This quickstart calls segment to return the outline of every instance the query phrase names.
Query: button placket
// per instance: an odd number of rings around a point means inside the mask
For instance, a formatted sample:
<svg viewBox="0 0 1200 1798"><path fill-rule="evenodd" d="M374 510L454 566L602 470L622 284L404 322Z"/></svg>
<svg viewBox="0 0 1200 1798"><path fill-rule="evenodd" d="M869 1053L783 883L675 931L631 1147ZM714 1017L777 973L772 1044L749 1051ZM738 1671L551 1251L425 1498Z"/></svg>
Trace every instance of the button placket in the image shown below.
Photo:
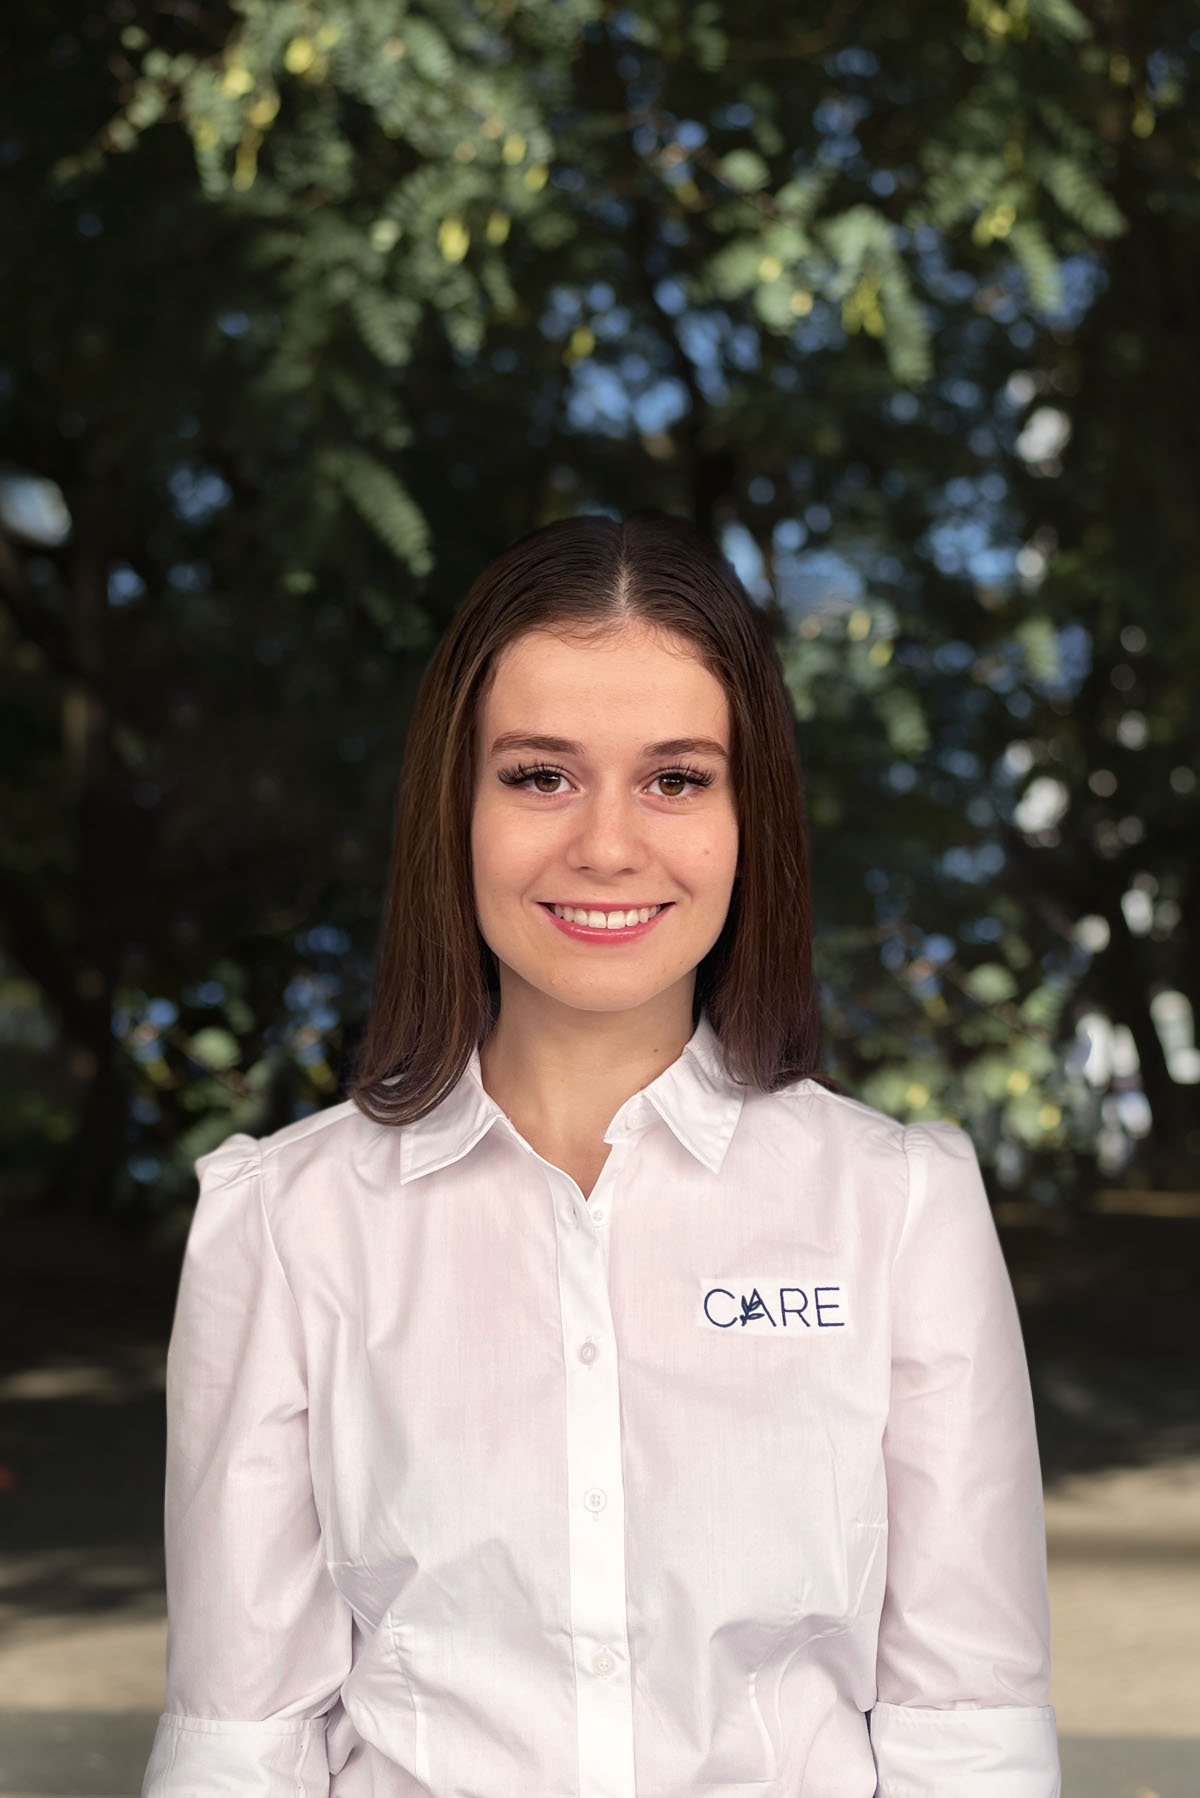
<svg viewBox="0 0 1200 1798"><path fill-rule="evenodd" d="M580 1783L578 1798L635 1798L632 1693L628 1664L623 1485L617 1369L608 1286L608 1230L564 1228L558 1232L558 1273L564 1359L571 1632L577 1670L576 1693ZM596 1218L595 1202L603 1220L609 1217L612 1194L604 1190L618 1174L623 1145L617 1142L600 1174L595 1198L575 1220L580 1223ZM560 1169L555 1180L564 1203L579 1191Z"/></svg>

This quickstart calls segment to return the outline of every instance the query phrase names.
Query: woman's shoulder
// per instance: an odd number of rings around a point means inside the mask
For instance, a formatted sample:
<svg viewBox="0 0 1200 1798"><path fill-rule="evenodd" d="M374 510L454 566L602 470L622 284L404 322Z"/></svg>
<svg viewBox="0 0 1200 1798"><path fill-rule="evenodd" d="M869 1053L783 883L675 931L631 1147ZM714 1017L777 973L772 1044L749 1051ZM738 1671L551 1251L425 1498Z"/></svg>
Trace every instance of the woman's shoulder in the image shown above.
<svg viewBox="0 0 1200 1798"><path fill-rule="evenodd" d="M786 1114L803 1128L830 1136L850 1146L857 1145L903 1156L906 1125L885 1111L857 1097L827 1086L811 1075L790 1082L772 1092L758 1095L758 1101Z"/></svg>
<svg viewBox="0 0 1200 1798"><path fill-rule="evenodd" d="M333 1255L347 1231L354 1235L365 1208L396 1189L394 1161L399 1133L366 1117L351 1100L331 1105L258 1136L248 1129L234 1130L219 1145L194 1161L199 1185L193 1229L198 1242L210 1238L223 1244L226 1253L231 1245L252 1243L281 1257L291 1281L314 1256Z"/></svg>
<svg viewBox="0 0 1200 1798"><path fill-rule="evenodd" d="M978 1158L971 1132L955 1118L925 1118L904 1122L869 1102L806 1077L759 1097L778 1103L809 1135L814 1133L857 1154L882 1160L902 1171L907 1179L913 1159L941 1168L963 1163L977 1171Z"/></svg>
<svg viewBox="0 0 1200 1798"><path fill-rule="evenodd" d="M248 1129L235 1130L192 1163L204 1191L212 1191L244 1181L259 1180L268 1192L274 1193L307 1175L352 1168L387 1129L366 1117L351 1099L321 1109L260 1135Z"/></svg>
<svg viewBox="0 0 1200 1798"><path fill-rule="evenodd" d="M305 1115L264 1134L258 1134L248 1130L235 1130L193 1163L198 1172L210 1165L224 1177L257 1170L263 1162L304 1144L335 1148L355 1126L355 1121L370 1124L352 1100L346 1100Z"/></svg>

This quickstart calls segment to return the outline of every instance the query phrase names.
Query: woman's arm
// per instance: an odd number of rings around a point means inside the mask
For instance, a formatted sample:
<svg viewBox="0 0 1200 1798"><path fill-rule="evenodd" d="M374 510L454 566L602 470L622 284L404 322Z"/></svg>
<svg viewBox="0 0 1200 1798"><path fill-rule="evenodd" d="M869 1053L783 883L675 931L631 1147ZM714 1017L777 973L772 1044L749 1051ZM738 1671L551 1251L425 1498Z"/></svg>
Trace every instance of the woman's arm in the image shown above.
<svg viewBox="0 0 1200 1798"><path fill-rule="evenodd" d="M308 1460L307 1385L298 1313L271 1236L264 1205L260 1144L237 1133L196 1163L201 1189L186 1245L167 1359L167 1443L164 1515L168 1612L166 1699L143 1782L141 1798L212 1798L234 1792L250 1798L325 1798L330 1786L324 1735L326 1716L351 1665L352 1619L325 1566Z"/></svg>
<svg viewBox="0 0 1200 1798"><path fill-rule="evenodd" d="M884 1450L888 1489L888 1573L878 1641L877 1702L869 1718L881 1798L1059 1798L1060 1780L1055 1717L1049 1702L1050 1632L1042 1487L1029 1376L1015 1301L971 1138L956 1125L939 1122L905 1127L910 1199L893 1269L892 1387Z"/></svg>

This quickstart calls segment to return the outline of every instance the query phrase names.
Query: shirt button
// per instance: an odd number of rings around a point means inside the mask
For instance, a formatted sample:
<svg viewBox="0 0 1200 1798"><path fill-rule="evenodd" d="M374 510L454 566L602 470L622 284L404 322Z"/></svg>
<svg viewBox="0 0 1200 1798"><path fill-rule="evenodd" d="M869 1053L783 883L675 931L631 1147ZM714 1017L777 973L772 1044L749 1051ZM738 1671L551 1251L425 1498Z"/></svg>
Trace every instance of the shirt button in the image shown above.
<svg viewBox="0 0 1200 1798"><path fill-rule="evenodd" d="M597 1674L607 1676L614 1670L616 1664L614 1658L607 1649L600 1649L593 1658L593 1669Z"/></svg>
<svg viewBox="0 0 1200 1798"><path fill-rule="evenodd" d="M590 1207L590 1214L596 1223L603 1223L606 1217L606 1213L603 1207Z"/></svg>
<svg viewBox="0 0 1200 1798"><path fill-rule="evenodd" d="M592 1488L587 1491L584 1496L584 1502L588 1509L595 1513L602 1511L606 1504L606 1495L602 1489Z"/></svg>
<svg viewBox="0 0 1200 1798"><path fill-rule="evenodd" d="M596 1358L598 1351L596 1344L588 1338L579 1348L579 1358L586 1363L591 1363Z"/></svg>

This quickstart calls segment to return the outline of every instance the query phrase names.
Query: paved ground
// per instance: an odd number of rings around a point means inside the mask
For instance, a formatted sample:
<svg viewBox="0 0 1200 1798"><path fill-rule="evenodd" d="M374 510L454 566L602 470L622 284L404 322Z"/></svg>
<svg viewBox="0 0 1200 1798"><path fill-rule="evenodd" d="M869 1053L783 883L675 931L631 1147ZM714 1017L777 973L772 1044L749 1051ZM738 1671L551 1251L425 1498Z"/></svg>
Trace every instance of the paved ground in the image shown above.
<svg viewBox="0 0 1200 1798"><path fill-rule="evenodd" d="M1200 1456L1174 1464L1073 1476L1054 1485L1046 1495L1048 1553L1051 1579L1053 1679L1051 1696L1062 1734L1190 1739L1195 1753L1191 1798L1200 1798Z"/></svg>
<svg viewBox="0 0 1200 1798"><path fill-rule="evenodd" d="M20 1304L0 1302L9 1333L0 1361L0 1798L136 1798L162 1696L165 1637L161 1548L162 1382L173 1289L117 1245L80 1242L73 1285L60 1240L16 1242L6 1233L6 1259L20 1268ZM1053 1626L1053 1685L1064 1771L1063 1798L1200 1798L1200 1333L1196 1329L1200 1230L1147 1248L1148 1237L1103 1241L1091 1258L1058 1266L1046 1249L1010 1257L1030 1355L1044 1465Z"/></svg>

